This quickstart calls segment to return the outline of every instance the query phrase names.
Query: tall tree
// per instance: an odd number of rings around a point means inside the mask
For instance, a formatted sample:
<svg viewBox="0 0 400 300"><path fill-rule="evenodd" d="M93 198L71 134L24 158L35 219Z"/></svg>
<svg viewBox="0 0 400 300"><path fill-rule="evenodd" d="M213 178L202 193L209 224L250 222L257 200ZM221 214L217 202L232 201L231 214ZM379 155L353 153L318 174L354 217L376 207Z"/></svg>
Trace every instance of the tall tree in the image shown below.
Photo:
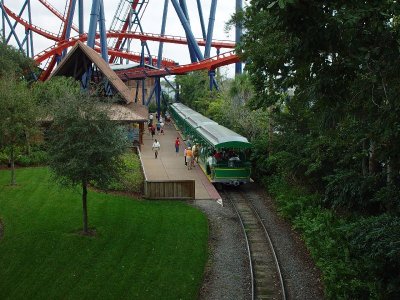
<svg viewBox="0 0 400 300"><path fill-rule="evenodd" d="M26 82L11 78L0 78L0 89L2 92L0 99L0 147L4 148L8 154L11 166L11 185L16 185L15 170L15 162L17 153L22 146L26 145L29 138L37 129L37 111L36 106Z"/></svg>
<svg viewBox="0 0 400 300"><path fill-rule="evenodd" d="M107 113L108 105L86 95L73 95L66 95L56 104L53 113L53 122L50 131L48 143L49 165L56 179L60 184L72 187L80 186L82 190L83 224L83 234L89 234L87 204L88 185L92 182L100 187L107 186L111 180L117 178L122 165L121 155L126 151L127 147L126 137L122 129L108 118Z"/></svg>
<svg viewBox="0 0 400 300"><path fill-rule="evenodd" d="M16 185L15 170L15 159L20 147L26 145L29 140L29 136L37 129L37 111L34 99L30 93L30 89L26 82L23 78L26 71L31 69L33 65L33 61L23 55L23 53L10 46L0 42L0 89L1 93L0 100L0 148L5 149L8 154L11 166L11 184Z"/></svg>

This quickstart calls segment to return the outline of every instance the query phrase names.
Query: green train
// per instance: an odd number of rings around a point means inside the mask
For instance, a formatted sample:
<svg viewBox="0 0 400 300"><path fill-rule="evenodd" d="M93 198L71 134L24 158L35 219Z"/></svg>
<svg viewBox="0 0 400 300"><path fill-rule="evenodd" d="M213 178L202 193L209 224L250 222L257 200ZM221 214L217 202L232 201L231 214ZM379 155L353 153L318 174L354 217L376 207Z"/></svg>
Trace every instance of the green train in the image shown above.
<svg viewBox="0 0 400 300"><path fill-rule="evenodd" d="M181 131L186 140L186 143L197 148L194 152L197 152L196 159L199 165L203 170L211 182L238 186L238 185L251 182L251 164L249 161L250 150L252 146L246 138L221 125L186 106L180 103L174 103L169 106L169 110L176 124Z"/></svg>

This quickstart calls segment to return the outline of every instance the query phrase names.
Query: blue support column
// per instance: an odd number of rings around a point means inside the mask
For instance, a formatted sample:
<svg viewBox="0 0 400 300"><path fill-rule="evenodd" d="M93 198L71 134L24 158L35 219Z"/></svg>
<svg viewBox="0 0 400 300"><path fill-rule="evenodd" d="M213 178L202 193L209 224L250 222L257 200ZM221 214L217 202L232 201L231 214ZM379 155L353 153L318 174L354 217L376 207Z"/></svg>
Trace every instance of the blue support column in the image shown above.
<svg viewBox="0 0 400 300"><path fill-rule="evenodd" d="M202 33L203 39L206 40L206 35L205 24L204 20L202 7L201 4L201 0L197 0L197 4L199 16L200 22Z"/></svg>
<svg viewBox="0 0 400 300"><path fill-rule="evenodd" d="M141 50L141 55L140 66L144 68L145 64L145 46L146 42L144 41L142 41L141 44L142 49ZM142 104L145 105L145 78L143 78L142 81Z"/></svg>
<svg viewBox="0 0 400 300"><path fill-rule="evenodd" d="M28 1L26 0L23 5L18 15L20 17L21 17L28 3ZM12 35L12 32L10 32L6 40L6 43L8 43ZM18 23L19 22L15 21L13 26L12 27L15 31L15 29L18 24ZM3 14L3 18L4 20L6 14L4 11ZM1 2L2 5L4 3L3 0ZM5 26L4 27L5 29Z"/></svg>
<svg viewBox="0 0 400 300"><path fill-rule="evenodd" d="M210 91L212 91L214 86L217 90L219 89L217 83L215 79L215 70L209 70L208 74L209 74L210 81L209 85Z"/></svg>
<svg viewBox="0 0 400 300"><path fill-rule="evenodd" d="M204 58L202 54L195 38L190 27L190 25L185 16L177 0L171 0L172 3L184 29L189 42L190 42L196 55L199 60L203 60Z"/></svg>
<svg viewBox="0 0 400 300"><path fill-rule="evenodd" d="M89 28L87 43L87 44L90 48L94 48L95 42L96 31L97 29L97 25L99 18L100 4L100 0L93 0L92 3L91 14Z"/></svg>
<svg viewBox="0 0 400 300"><path fill-rule="evenodd" d="M186 2L186 0L179 0L179 3L183 13L186 19L189 26L190 28L190 20ZM191 62L195 62L199 60L196 54L192 44L190 40L188 42L188 48L191 60Z"/></svg>
<svg viewBox="0 0 400 300"><path fill-rule="evenodd" d="M3 6L3 2L1 2L0 5L4 18L5 16L6 21L10 28L11 32L10 36L11 35L13 35L18 45L19 49L19 50L23 52L23 43L22 45L18 37L18 36L15 31L9 18L5 11Z"/></svg>
<svg viewBox="0 0 400 300"><path fill-rule="evenodd" d="M76 0L72 0L70 4L68 18L66 26L65 40L69 40L72 26L74 15L75 14ZM66 53L67 53L67 49L65 49L62 54L62 58L65 57Z"/></svg>
<svg viewBox="0 0 400 300"><path fill-rule="evenodd" d="M33 58L34 56L34 52L33 39L33 35L32 30L29 31L30 47L30 57ZM28 19L30 24L32 24L32 20L31 7L30 0L28 0ZM29 54L28 55L29 57Z"/></svg>
<svg viewBox="0 0 400 300"><path fill-rule="evenodd" d="M82 35L84 32L84 11L83 0L79 0L79 14L78 18L79 26L79 35Z"/></svg>
<svg viewBox="0 0 400 300"><path fill-rule="evenodd" d="M215 17L217 5L217 0L212 0L212 2L210 10L209 22L208 27L206 44L205 48L205 52L204 56L205 58L209 58L210 56L211 45L213 34L214 25L215 21Z"/></svg>
<svg viewBox="0 0 400 300"><path fill-rule="evenodd" d="M169 0L165 0L164 5L163 16L162 21L161 32L161 36L164 36L165 34L166 23L167 17ZM160 68L161 66L161 62L163 54L163 42L160 42L159 45L158 58L157 63L157 67Z"/></svg>
<svg viewBox="0 0 400 300"><path fill-rule="evenodd" d="M108 61L108 55L107 38L106 33L105 18L104 9L103 0L100 0L100 6L99 25L100 34L101 52L102 57L107 63Z"/></svg>
<svg viewBox="0 0 400 300"><path fill-rule="evenodd" d="M161 86L160 77L157 77L155 80L155 92L156 98L157 110L158 120L160 120L161 104Z"/></svg>
<svg viewBox="0 0 400 300"><path fill-rule="evenodd" d="M236 29L235 38L236 44L239 44L242 34L242 24L239 22L240 23L236 23ZM243 5L242 0L236 0L236 13L241 12L243 9ZM242 64L243 63L239 62L235 64L235 74L242 74Z"/></svg>
<svg viewBox="0 0 400 300"><path fill-rule="evenodd" d="M5 22L4 11L2 14L2 40L4 44L5 42ZM3 0L0 1L2 7L3 4Z"/></svg>

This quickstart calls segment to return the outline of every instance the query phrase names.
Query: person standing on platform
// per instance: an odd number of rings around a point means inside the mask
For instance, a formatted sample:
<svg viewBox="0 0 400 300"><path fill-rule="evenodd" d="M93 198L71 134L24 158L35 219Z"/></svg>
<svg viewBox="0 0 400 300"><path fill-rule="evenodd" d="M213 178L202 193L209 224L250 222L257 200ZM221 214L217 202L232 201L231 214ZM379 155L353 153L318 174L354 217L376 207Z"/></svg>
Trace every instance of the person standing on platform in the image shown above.
<svg viewBox="0 0 400 300"><path fill-rule="evenodd" d="M180 140L178 136L175 141L175 146L176 156L180 155L179 154Z"/></svg>
<svg viewBox="0 0 400 300"><path fill-rule="evenodd" d="M189 148L188 146L186 153L186 159L188 170L191 170L192 168L193 153L190 146Z"/></svg>
<svg viewBox="0 0 400 300"><path fill-rule="evenodd" d="M186 167L187 165L187 149L185 146L184 151L184 161Z"/></svg>
<svg viewBox="0 0 400 300"><path fill-rule="evenodd" d="M157 120L156 127L157 131L157 135L160 135L161 125L162 124L158 121Z"/></svg>
<svg viewBox="0 0 400 300"><path fill-rule="evenodd" d="M165 126L164 122L160 122L161 130L161 134L164 135L164 124Z"/></svg>
<svg viewBox="0 0 400 300"><path fill-rule="evenodd" d="M155 128L153 124L151 128L151 134L153 140L154 138L155 132Z"/></svg>
<svg viewBox="0 0 400 300"><path fill-rule="evenodd" d="M156 160L158 156L158 152L160 149L160 143L156 140L158 139L155 139L152 146L152 150L153 150L155 154L155 158Z"/></svg>

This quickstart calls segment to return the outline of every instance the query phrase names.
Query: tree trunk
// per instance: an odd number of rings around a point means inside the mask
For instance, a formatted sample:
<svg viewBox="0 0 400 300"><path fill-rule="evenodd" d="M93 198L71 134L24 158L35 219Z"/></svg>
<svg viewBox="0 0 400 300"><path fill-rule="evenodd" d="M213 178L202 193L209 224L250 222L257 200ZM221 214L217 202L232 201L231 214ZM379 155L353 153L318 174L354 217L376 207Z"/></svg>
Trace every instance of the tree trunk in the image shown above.
<svg viewBox="0 0 400 300"><path fill-rule="evenodd" d="M376 148L375 143L376 142L372 141L370 143L370 148L369 165L369 172L370 174L374 174L377 173L378 169L378 164L376 156Z"/></svg>
<svg viewBox="0 0 400 300"><path fill-rule="evenodd" d="M31 155L31 150L30 137L29 132L25 132L26 142L27 150L27 154L30 155Z"/></svg>
<svg viewBox="0 0 400 300"><path fill-rule="evenodd" d="M11 147L10 159L11 167L11 184L12 186L16 185L15 172L15 157L14 148L12 145Z"/></svg>
<svg viewBox="0 0 400 300"><path fill-rule="evenodd" d="M393 181L392 178L393 180L392 169L390 157L387 162L386 168L387 176L387 184L392 184Z"/></svg>
<svg viewBox="0 0 400 300"><path fill-rule="evenodd" d="M88 223L87 204L87 183L84 179L82 182L82 197L83 215L83 232L86 234L88 234Z"/></svg>
<svg viewBox="0 0 400 300"><path fill-rule="evenodd" d="M362 160L362 173L365 178L368 174L368 159L367 152L368 154L367 144L367 140L364 140L362 146L363 144L363 149L365 153L365 154Z"/></svg>
<svg viewBox="0 0 400 300"><path fill-rule="evenodd" d="M268 108L268 140L269 148L268 150L270 155L273 151L272 151L273 133L273 121L272 116L273 108L275 107L271 106L269 107Z"/></svg>

